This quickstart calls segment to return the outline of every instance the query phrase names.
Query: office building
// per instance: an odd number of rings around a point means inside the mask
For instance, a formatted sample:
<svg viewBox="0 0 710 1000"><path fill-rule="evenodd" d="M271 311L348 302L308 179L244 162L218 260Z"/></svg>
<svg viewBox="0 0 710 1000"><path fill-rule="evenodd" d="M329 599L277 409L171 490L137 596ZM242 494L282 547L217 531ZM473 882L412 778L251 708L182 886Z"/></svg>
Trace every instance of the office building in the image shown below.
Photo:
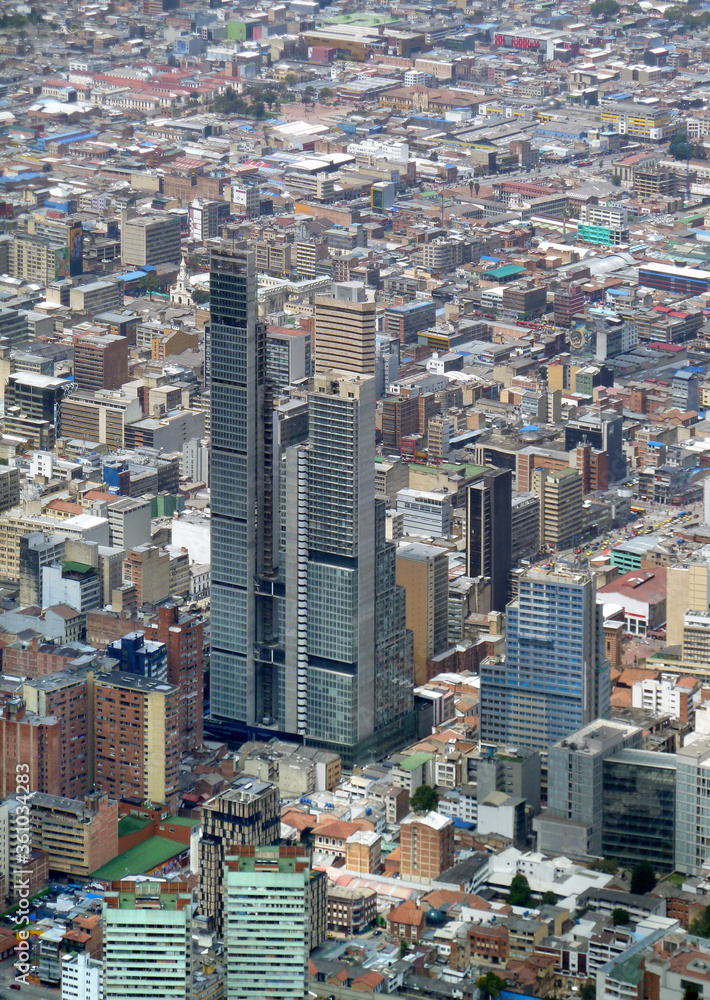
<svg viewBox="0 0 710 1000"><path fill-rule="evenodd" d="M168 882L148 875L112 883L112 889L105 893L103 905L104 939L104 973L103 978L104 1000L125 1000L130 997L145 999L154 998L182 1000L191 995L192 893L187 884L175 881Z"/></svg>
<svg viewBox="0 0 710 1000"><path fill-rule="evenodd" d="M452 819L437 812L431 812L423 814L411 813L400 822L400 873L403 880L419 883L429 883L453 866L455 859L454 836L454 823Z"/></svg>
<svg viewBox="0 0 710 1000"><path fill-rule="evenodd" d="M79 390L63 398L61 404L61 430L67 449L72 445L81 453L92 450L94 445L107 445L110 450L117 450L123 448L125 441L125 430L127 425L137 422L143 417L140 401L137 396L127 396L118 391L105 391L91 392Z"/></svg>
<svg viewBox="0 0 710 1000"><path fill-rule="evenodd" d="M179 708L179 691L175 686L137 675L117 671L96 676L94 686L95 753L95 786L115 800L126 798L158 806L175 803L178 790L180 749L178 728Z"/></svg>
<svg viewBox="0 0 710 1000"><path fill-rule="evenodd" d="M396 549L396 584L404 589L406 596L406 626L413 634L414 680L416 685L424 685L428 681L427 660L446 650L448 643L448 551L443 548L416 542L402 542Z"/></svg>
<svg viewBox="0 0 710 1000"><path fill-rule="evenodd" d="M74 357L73 366L74 382L79 389L94 391L105 389L112 390L121 388L128 379L128 340L124 337L107 334L102 336L87 334L74 338Z"/></svg>
<svg viewBox="0 0 710 1000"><path fill-rule="evenodd" d="M539 497L539 506L540 544L560 550L573 544L581 537L583 526L583 478L576 469L566 468L556 471L539 468L532 472L532 490Z"/></svg>
<svg viewBox="0 0 710 1000"><path fill-rule="evenodd" d="M20 498L20 469L15 467L0 469L0 512L8 510L18 505Z"/></svg>
<svg viewBox="0 0 710 1000"><path fill-rule="evenodd" d="M124 564L124 582L131 584L135 587L138 606L145 602L158 603L170 595L170 555L155 545L142 544L128 550Z"/></svg>
<svg viewBox="0 0 710 1000"><path fill-rule="evenodd" d="M677 757L673 754L636 749L620 751L605 760L603 766L602 856L617 858L622 866L631 869L641 860L649 861L656 873L669 873L676 870L675 847L675 833L678 811L676 803L677 772Z"/></svg>
<svg viewBox="0 0 710 1000"><path fill-rule="evenodd" d="M84 234L82 220L76 216L54 218L45 211L39 211L30 215L27 221L27 231L30 235L44 239L53 248L62 251L61 260L63 264L68 260L68 275L72 277L83 274L83 250Z"/></svg>
<svg viewBox="0 0 710 1000"><path fill-rule="evenodd" d="M595 604L595 582L585 573L563 570L530 569L519 576L519 595L506 609L505 657L486 658L481 667L481 731L484 739L544 750L605 713L609 702L609 665L604 656L604 636L602 626L602 609Z"/></svg>
<svg viewBox="0 0 710 1000"><path fill-rule="evenodd" d="M540 547L540 500L537 494L533 492L513 492L511 510L511 564L515 565L521 558L528 558L537 554Z"/></svg>
<svg viewBox="0 0 710 1000"><path fill-rule="evenodd" d="M4 395L5 417L4 428L6 433L17 434L28 439L30 448L50 450L54 445L56 437L61 435L61 421L60 404L64 396L73 390L72 384L64 379L27 372L15 372L8 377Z"/></svg>
<svg viewBox="0 0 710 1000"><path fill-rule="evenodd" d="M144 631L133 631L108 644L107 649L107 655L117 660L117 669L123 672L166 682L168 673L167 660L167 648L164 642L147 639Z"/></svg>
<svg viewBox="0 0 710 1000"><path fill-rule="evenodd" d="M272 844L278 840L280 832L279 792L277 787L269 782L260 781L250 775L243 775L236 779L229 788L206 802L203 808L202 833L199 848L199 866L200 878L197 895L198 911L209 919L218 937L224 935L224 871L225 859L232 849L239 846L256 847Z"/></svg>
<svg viewBox="0 0 710 1000"><path fill-rule="evenodd" d="M395 586L394 550L384 537L384 506L374 501L375 420L374 376L338 371L317 374L306 394L309 441L303 443L306 413L300 401L282 414L275 435L265 368L266 330L256 322L254 256L240 247L223 245L211 258L212 411L211 428L212 643L211 664L212 725L224 732L278 732L301 735L308 744L334 750L350 762L387 742L400 744L413 721L411 638L405 630L404 594Z"/></svg>
<svg viewBox="0 0 710 1000"><path fill-rule="evenodd" d="M491 599L490 604L491 610L504 612L507 599L507 577L512 564L512 470L497 469L486 473L482 479L470 485L467 490L466 555L466 575L471 578L484 577L490 580Z"/></svg>
<svg viewBox="0 0 710 1000"><path fill-rule="evenodd" d="M13 307L5 306L0 306L0 344L14 350L21 348L30 341L30 333L27 313Z"/></svg>
<svg viewBox="0 0 710 1000"><path fill-rule="evenodd" d="M426 537L448 539L451 533L452 517L451 494L445 489L428 491L406 488L397 493L397 513L402 515L403 532L407 535L420 535Z"/></svg>
<svg viewBox="0 0 710 1000"><path fill-rule="evenodd" d="M104 793L92 792L79 799L33 792L29 798L30 814L30 830L32 847L46 853L49 872L61 873L72 878L86 878L118 855L118 804Z"/></svg>
<svg viewBox="0 0 710 1000"><path fill-rule="evenodd" d="M627 474L627 464L623 449L623 417L612 410L603 410L597 413L585 413L576 419L570 420L565 424L565 450L570 451L584 445L589 445L598 452L606 452L608 459L608 472L610 481L614 482L625 478ZM576 391L592 395L594 384L607 384L608 368L589 367L578 371L575 378ZM589 376L589 383L584 385L585 371Z"/></svg>
<svg viewBox="0 0 710 1000"><path fill-rule="evenodd" d="M42 567L64 562L65 538L63 534L46 534L40 531L32 531L22 536L19 541L20 602L22 606L42 605Z"/></svg>
<svg viewBox="0 0 710 1000"><path fill-rule="evenodd" d="M140 217L122 219L121 228L121 256L122 264L137 267L167 263L179 263L181 259L181 222L177 215L157 213Z"/></svg>
<svg viewBox="0 0 710 1000"><path fill-rule="evenodd" d="M676 793L675 854L675 870L692 875L704 874L708 851L708 831L710 827L710 798L707 793L710 776L710 736L702 735L676 751L677 776Z"/></svg>
<svg viewBox="0 0 710 1000"><path fill-rule="evenodd" d="M304 732L308 743L338 752L348 764L368 753L372 747L403 740L402 727L412 723L411 638L405 630L405 594L396 586L394 548L385 538L385 504L374 497L374 377L333 371L315 375L308 397L309 433L307 446L299 445L287 453L286 565L286 691L293 691L296 698L286 698L281 707L289 731Z"/></svg>
<svg viewBox="0 0 710 1000"><path fill-rule="evenodd" d="M538 849L547 852L568 854L575 857L601 856L603 836L604 780L603 764L606 759L622 750L642 748L643 732L640 728L614 721L597 719L557 741L548 750L548 798L546 810L533 821L538 837Z"/></svg>
<svg viewBox="0 0 710 1000"><path fill-rule="evenodd" d="M308 981L309 931L308 927L310 859L307 849L301 845L285 846L272 845L264 847L240 846L231 851L225 862L225 943L227 955L227 1000L301 1000L307 993Z"/></svg>
<svg viewBox="0 0 710 1000"><path fill-rule="evenodd" d="M70 269L68 247L56 247L51 240L37 236L18 232L13 234L9 250L9 273L14 277L40 283L45 286L55 281L69 277Z"/></svg>
<svg viewBox="0 0 710 1000"><path fill-rule="evenodd" d="M556 326L562 326L567 328L571 326L572 317L579 313L583 312L584 304L584 294L580 285L572 284L557 290L554 294L554 321Z"/></svg>
<svg viewBox="0 0 710 1000"><path fill-rule="evenodd" d="M334 370L346 371L366 375L375 375L376 303L367 301L363 284L357 282L334 284L334 298L317 296L315 300L315 372L319 373Z"/></svg>
<svg viewBox="0 0 710 1000"><path fill-rule="evenodd" d="M275 393L296 382L310 377L312 372L311 349L311 334L307 330L273 327L267 330L266 355L267 375Z"/></svg>
<svg viewBox="0 0 710 1000"><path fill-rule="evenodd" d="M385 311L385 333L390 336L397 337L401 344L416 341L417 334L434 326L436 322L436 304L432 301L413 301L401 306L388 306Z"/></svg>
<svg viewBox="0 0 710 1000"><path fill-rule="evenodd" d="M19 764L28 765L29 788L53 795L61 794L62 783L61 766L61 747L62 739L61 722L53 716L41 716L27 711L25 701L15 694L0 705L0 787L1 799L16 790L15 778Z"/></svg>

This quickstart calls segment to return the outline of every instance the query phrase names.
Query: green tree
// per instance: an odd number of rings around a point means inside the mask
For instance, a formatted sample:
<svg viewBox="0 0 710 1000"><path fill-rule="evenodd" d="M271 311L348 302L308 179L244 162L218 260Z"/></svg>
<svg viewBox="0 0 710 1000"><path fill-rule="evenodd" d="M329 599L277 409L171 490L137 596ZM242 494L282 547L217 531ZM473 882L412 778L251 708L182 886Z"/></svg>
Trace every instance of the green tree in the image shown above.
<svg viewBox="0 0 710 1000"><path fill-rule="evenodd" d="M632 894L637 894L642 895L651 891L656 885L656 879L654 871L649 861L645 860L639 863L633 870L631 876L631 885L630 890Z"/></svg>
<svg viewBox="0 0 710 1000"><path fill-rule="evenodd" d="M516 874L512 879L509 896L507 902L512 906L524 907L530 904L532 896L529 884L527 878L522 874Z"/></svg>
<svg viewBox="0 0 710 1000"><path fill-rule="evenodd" d="M619 187L621 184L621 178L619 174L612 174L610 179L612 184L616 187Z"/></svg>
<svg viewBox="0 0 710 1000"><path fill-rule="evenodd" d="M593 18L600 18L605 21L613 18L617 18L621 9L619 4L614 0L596 0L591 4L589 9L590 13Z"/></svg>
<svg viewBox="0 0 710 1000"><path fill-rule="evenodd" d="M200 305L209 301L210 297L209 290L197 287L192 293L192 300L195 305Z"/></svg>
<svg viewBox="0 0 710 1000"><path fill-rule="evenodd" d="M438 797L434 789L426 785L421 785L416 790L410 799L410 807L414 813L421 813L435 811L438 805Z"/></svg>
<svg viewBox="0 0 710 1000"><path fill-rule="evenodd" d="M685 988L683 995L683 1000L699 1000L700 994L698 987L693 984L688 984Z"/></svg>
<svg viewBox="0 0 710 1000"><path fill-rule="evenodd" d="M480 182L476 179L473 186L476 197L478 197L478 195L480 188Z"/></svg>
<svg viewBox="0 0 710 1000"><path fill-rule="evenodd" d="M316 94L315 89L309 85L304 89L303 94L303 101L304 105L310 103L314 103Z"/></svg>
<svg viewBox="0 0 710 1000"><path fill-rule="evenodd" d="M288 73L285 78L285 82L289 87L293 87L298 81L298 76L293 73Z"/></svg>
<svg viewBox="0 0 710 1000"><path fill-rule="evenodd" d="M429 157L430 161L434 162L438 162L439 156L438 158L438 154L436 150L432 151Z"/></svg>
<svg viewBox="0 0 710 1000"><path fill-rule="evenodd" d="M612 912L612 920L613 926L621 926L629 923L630 919L630 915L628 911L620 907L616 907Z"/></svg>
<svg viewBox="0 0 710 1000"><path fill-rule="evenodd" d="M496 1000L502 990L506 987L507 983L492 971L489 970L476 981L476 986L484 995L489 1000Z"/></svg>
<svg viewBox="0 0 710 1000"><path fill-rule="evenodd" d="M474 183L473 180L469 180L468 184L470 196L473 194Z"/></svg>
<svg viewBox="0 0 710 1000"><path fill-rule="evenodd" d="M595 1000L596 994L596 984L592 981L588 981L580 987L579 1000Z"/></svg>
<svg viewBox="0 0 710 1000"><path fill-rule="evenodd" d="M690 927L690 933L703 938L710 938L710 907L707 907L700 916L691 922Z"/></svg>
<svg viewBox="0 0 710 1000"><path fill-rule="evenodd" d="M327 87L322 87L318 94L318 98L322 101L327 100L333 96L333 91Z"/></svg>
<svg viewBox="0 0 710 1000"><path fill-rule="evenodd" d="M591 866L594 870L601 872L605 874L615 875L618 871L619 866L617 861L612 858L608 859L602 858L594 862Z"/></svg>
<svg viewBox="0 0 710 1000"><path fill-rule="evenodd" d="M160 280L155 272L148 272L139 280L138 285L142 292L147 292L151 300L153 292L158 291L160 287Z"/></svg>
<svg viewBox="0 0 710 1000"><path fill-rule="evenodd" d="M548 890L541 896L540 903L543 905L556 905L558 901L558 895L552 891Z"/></svg>

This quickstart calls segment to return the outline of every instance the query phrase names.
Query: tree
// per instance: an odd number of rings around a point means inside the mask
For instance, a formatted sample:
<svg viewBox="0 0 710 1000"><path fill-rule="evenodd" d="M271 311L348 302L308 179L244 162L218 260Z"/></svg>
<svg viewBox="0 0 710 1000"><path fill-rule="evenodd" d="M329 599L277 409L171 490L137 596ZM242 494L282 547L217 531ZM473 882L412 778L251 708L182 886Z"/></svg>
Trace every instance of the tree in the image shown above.
<svg viewBox="0 0 710 1000"><path fill-rule="evenodd" d="M621 926L629 923L630 919L630 915L628 911L620 907L616 907L612 912L612 920L613 926Z"/></svg>
<svg viewBox="0 0 710 1000"><path fill-rule="evenodd" d="M199 305L208 302L210 298L210 294L208 290L204 288L195 288L192 294L192 300L195 305Z"/></svg>
<svg viewBox="0 0 710 1000"><path fill-rule="evenodd" d="M690 927L690 933L703 938L710 938L710 907L707 907L700 916L691 922Z"/></svg>
<svg viewBox="0 0 710 1000"><path fill-rule="evenodd" d="M319 100L323 101L328 99L333 96L333 92L329 87L324 87L319 91L318 96Z"/></svg>
<svg viewBox="0 0 710 1000"><path fill-rule="evenodd" d="M591 867L595 870L606 874L613 875L617 873L619 866L617 861L612 858L608 859L602 858L593 863Z"/></svg>
<svg viewBox="0 0 710 1000"><path fill-rule="evenodd" d="M469 188L470 195L474 194L473 193L474 184L473 180L469 180L468 184Z"/></svg>
<svg viewBox="0 0 710 1000"><path fill-rule="evenodd" d="M698 987L693 984L688 984L685 988L683 995L683 1000L699 1000L700 994Z"/></svg>
<svg viewBox="0 0 710 1000"><path fill-rule="evenodd" d="M309 85L304 89L303 94L303 101L304 105L310 103L314 103L316 93L314 88Z"/></svg>
<svg viewBox="0 0 710 1000"><path fill-rule="evenodd" d="M438 797L434 789L426 785L421 785L416 790L410 799L410 808L416 813L421 813L435 811L438 805Z"/></svg>
<svg viewBox="0 0 710 1000"><path fill-rule="evenodd" d="M507 983L492 971L489 970L475 982L477 987L489 1000L496 1000L502 990L506 987Z"/></svg>
<svg viewBox="0 0 710 1000"><path fill-rule="evenodd" d="M285 78L285 82L289 87L293 87L298 81L297 75L293 73L288 73Z"/></svg>
<svg viewBox="0 0 710 1000"><path fill-rule="evenodd" d="M542 905L556 905L558 901L558 897L555 892L547 890L542 896L540 901Z"/></svg>
<svg viewBox="0 0 710 1000"><path fill-rule="evenodd" d="M429 159L433 162L438 162L439 156L438 158L438 154L435 150L430 153Z"/></svg>
<svg viewBox="0 0 710 1000"><path fill-rule="evenodd" d="M479 193L480 187L480 183L477 179L474 183L474 191L477 198Z"/></svg>
<svg viewBox="0 0 710 1000"><path fill-rule="evenodd" d="M524 907L529 905L532 897L530 887L527 878L522 874L516 874L512 879L509 896L507 901L509 905L513 906Z"/></svg>
<svg viewBox="0 0 710 1000"><path fill-rule="evenodd" d="M579 996L579 1000L595 1000L596 994L596 983L589 981L584 983L580 989Z"/></svg>
<svg viewBox="0 0 710 1000"><path fill-rule="evenodd" d="M616 0L596 0L590 6L589 11L593 18L600 18L605 21L618 17L621 9Z"/></svg>
<svg viewBox="0 0 710 1000"><path fill-rule="evenodd" d="M621 184L621 179L620 175L616 174L612 174L611 178L611 182L615 187L619 187Z"/></svg>
<svg viewBox="0 0 710 1000"><path fill-rule="evenodd" d="M159 290L160 286L160 280L155 272L147 272L138 282L139 287L143 292L147 292L152 301L152 293Z"/></svg>
<svg viewBox="0 0 710 1000"><path fill-rule="evenodd" d="M642 895L651 891L655 886L657 881L652 867L649 861L645 860L639 863L633 870L631 876L631 885L630 890L632 894L637 894Z"/></svg>

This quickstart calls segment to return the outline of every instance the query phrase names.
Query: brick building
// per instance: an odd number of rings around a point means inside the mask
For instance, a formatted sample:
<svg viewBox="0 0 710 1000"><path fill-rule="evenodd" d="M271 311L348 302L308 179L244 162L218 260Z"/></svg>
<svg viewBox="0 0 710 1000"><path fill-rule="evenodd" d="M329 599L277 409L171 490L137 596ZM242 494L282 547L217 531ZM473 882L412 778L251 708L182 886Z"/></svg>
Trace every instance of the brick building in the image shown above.
<svg viewBox="0 0 710 1000"><path fill-rule="evenodd" d="M409 814L400 824L400 869L402 880L429 883L454 865L454 831L453 820L436 812L430 812L423 814Z"/></svg>

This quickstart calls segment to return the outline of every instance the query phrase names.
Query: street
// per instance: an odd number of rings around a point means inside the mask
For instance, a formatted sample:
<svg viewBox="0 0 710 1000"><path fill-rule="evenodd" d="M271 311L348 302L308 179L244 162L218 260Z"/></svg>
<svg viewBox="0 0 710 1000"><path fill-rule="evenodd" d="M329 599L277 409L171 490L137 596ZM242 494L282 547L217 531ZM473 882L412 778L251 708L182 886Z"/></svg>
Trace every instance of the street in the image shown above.
<svg viewBox="0 0 710 1000"><path fill-rule="evenodd" d="M20 990L12 990L8 988L15 980L14 971L14 957L0 963L0 1000L11 1000L23 997L27 1000L59 1000L60 990L38 985L22 984Z"/></svg>

